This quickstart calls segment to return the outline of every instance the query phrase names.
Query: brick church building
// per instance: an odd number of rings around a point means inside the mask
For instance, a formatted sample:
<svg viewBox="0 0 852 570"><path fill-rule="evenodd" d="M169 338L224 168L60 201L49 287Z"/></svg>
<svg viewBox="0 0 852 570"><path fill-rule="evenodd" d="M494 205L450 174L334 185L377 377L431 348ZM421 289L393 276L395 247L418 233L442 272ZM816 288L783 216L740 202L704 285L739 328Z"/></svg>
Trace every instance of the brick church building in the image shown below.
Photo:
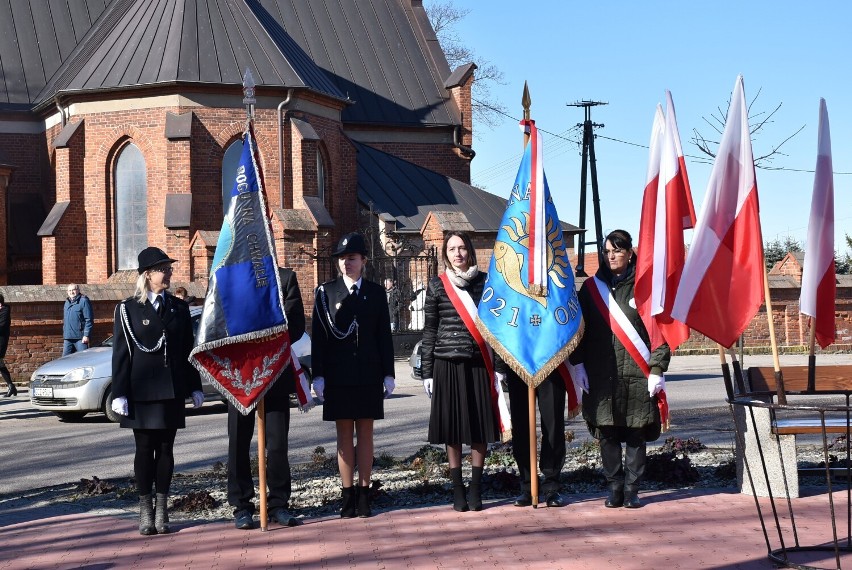
<svg viewBox="0 0 852 570"><path fill-rule="evenodd" d="M506 201L470 185L472 150L471 87L475 70L473 63L451 71L420 0L217 0L61 0L54 3L0 0L0 281L9 302L19 305L13 313L12 360L17 349L14 338L42 337L47 355L59 341L63 283L80 282L96 306L96 341L110 332L113 303L131 292L138 250L156 244L177 259L173 281L202 297L223 216L223 198L235 171L246 121L242 84L247 69L256 83L255 129L280 264L296 268L307 307L314 287L329 276L328 264L319 263L344 232L367 229L384 255L401 247L419 251L440 243L446 230L460 228L472 232L486 262ZM18 352L19 360L36 357Z"/></svg>

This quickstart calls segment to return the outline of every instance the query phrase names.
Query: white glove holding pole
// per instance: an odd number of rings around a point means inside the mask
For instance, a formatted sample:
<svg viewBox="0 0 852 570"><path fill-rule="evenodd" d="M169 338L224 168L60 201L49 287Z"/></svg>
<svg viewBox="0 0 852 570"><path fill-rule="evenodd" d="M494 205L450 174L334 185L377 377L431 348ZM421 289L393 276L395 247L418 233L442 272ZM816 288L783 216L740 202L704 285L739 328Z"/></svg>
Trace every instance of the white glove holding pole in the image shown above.
<svg viewBox="0 0 852 570"><path fill-rule="evenodd" d="M663 375L651 374L648 377L648 387L649 395L652 397L665 389L665 381Z"/></svg>
<svg viewBox="0 0 852 570"><path fill-rule="evenodd" d="M384 385L385 394L385 398L389 398L393 392L395 388L395 379L390 376L386 376L383 381Z"/></svg>
<svg viewBox="0 0 852 570"><path fill-rule="evenodd" d="M199 408L203 405L204 401L204 395L202 391L193 391L191 395L192 400L193 404L193 408Z"/></svg>
<svg viewBox="0 0 852 570"><path fill-rule="evenodd" d="M582 392L589 393L589 379L583 363L581 363L572 366L569 364L572 380L578 393Z"/></svg>
<svg viewBox="0 0 852 570"><path fill-rule="evenodd" d="M124 416L128 416L129 414L128 402L126 397L117 397L112 400L111 405L111 409L117 414Z"/></svg>
<svg viewBox="0 0 852 570"><path fill-rule="evenodd" d="M320 401L324 401L324 377L315 377L312 382L313 389L316 399Z"/></svg>
<svg viewBox="0 0 852 570"><path fill-rule="evenodd" d="M423 384L424 390L426 394L430 399L432 398L433 388L433 379L431 378L427 378L423 380Z"/></svg>

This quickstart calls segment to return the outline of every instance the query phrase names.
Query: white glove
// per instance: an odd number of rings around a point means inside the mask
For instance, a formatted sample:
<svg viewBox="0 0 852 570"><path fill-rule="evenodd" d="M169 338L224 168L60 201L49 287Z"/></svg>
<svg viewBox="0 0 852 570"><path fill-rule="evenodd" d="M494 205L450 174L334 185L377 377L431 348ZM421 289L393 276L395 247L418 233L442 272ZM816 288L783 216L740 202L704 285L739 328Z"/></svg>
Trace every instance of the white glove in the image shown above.
<svg viewBox="0 0 852 570"><path fill-rule="evenodd" d="M572 380L578 393L581 391L587 393L589 392L589 379L583 363L579 363L579 364L572 366L569 363Z"/></svg>
<svg viewBox="0 0 852 570"><path fill-rule="evenodd" d="M431 399L433 391L433 378L427 378L423 380L423 384L424 390L427 396Z"/></svg>
<svg viewBox="0 0 852 570"><path fill-rule="evenodd" d="M652 397L665 389L665 381L663 375L651 374L648 377L648 387L649 395Z"/></svg>
<svg viewBox="0 0 852 570"><path fill-rule="evenodd" d="M315 377L312 382L313 391L317 400L322 401L324 400L324 377Z"/></svg>
<svg viewBox="0 0 852 570"><path fill-rule="evenodd" d="M385 397L386 398L390 397L393 392L395 388L395 382L394 378L390 376L385 376L383 383L384 383Z"/></svg>
<svg viewBox="0 0 852 570"><path fill-rule="evenodd" d="M199 408L203 405L204 401L204 395L202 391L193 391L191 396L193 403L193 408Z"/></svg>
<svg viewBox="0 0 852 570"><path fill-rule="evenodd" d="M505 382L506 378L506 374L501 372L495 371L495 377L496 381L502 385Z"/></svg>
<svg viewBox="0 0 852 570"><path fill-rule="evenodd" d="M111 408L115 413L124 416L129 416L128 402L126 397L117 397L112 400L111 404Z"/></svg>

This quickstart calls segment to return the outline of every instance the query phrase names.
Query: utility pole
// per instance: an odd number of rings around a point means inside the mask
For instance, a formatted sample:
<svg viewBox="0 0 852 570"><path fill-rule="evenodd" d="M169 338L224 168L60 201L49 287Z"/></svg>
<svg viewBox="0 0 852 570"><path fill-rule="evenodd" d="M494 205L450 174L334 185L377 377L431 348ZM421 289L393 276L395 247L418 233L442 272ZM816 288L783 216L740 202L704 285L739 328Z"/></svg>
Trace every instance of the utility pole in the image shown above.
<svg viewBox="0 0 852 570"><path fill-rule="evenodd" d="M577 261L575 272L577 276L587 277L584 267L585 246L591 244L596 245L600 263L603 263L603 240L595 153L593 127L603 128L604 124L593 123L591 119L591 107L609 104L605 102L583 100L568 104L566 106L583 107L585 114L585 122L576 126L583 126L583 140L579 221L580 228L586 229L586 206L587 172L590 168L595 222L595 241L586 241L585 234L578 238Z"/></svg>

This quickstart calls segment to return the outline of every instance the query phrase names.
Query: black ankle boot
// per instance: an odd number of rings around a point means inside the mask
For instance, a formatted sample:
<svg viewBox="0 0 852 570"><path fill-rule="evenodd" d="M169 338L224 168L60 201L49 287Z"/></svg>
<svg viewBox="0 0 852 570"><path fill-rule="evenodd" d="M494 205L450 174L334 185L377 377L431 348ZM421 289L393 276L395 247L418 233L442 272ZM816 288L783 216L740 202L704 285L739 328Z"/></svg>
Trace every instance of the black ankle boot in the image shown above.
<svg viewBox="0 0 852 570"><path fill-rule="evenodd" d="M466 498L465 489L462 479L461 468L450 468L451 477L453 485L454 497L453 509L459 512L465 512L469 510L469 506Z"/></svg>
<svg viewBox="0 0 852 570"><path fill-rule="evenodd" d="M141 495L139 499L140 511L139 533L142 535L148 536L158 534L154 525L154 513L151 493L146 495Z"/></svg>
<svg viewBox="0 0 852 570"><path fill-rule="evenodd" d="M367 518L372 516L370 504L370 495L369 497L370 487L369 486L359 486L357 494L357 516L361 518Z"/></svg>
<svg viewBox="0 0 852 570"><path fill-rule="evenodd" d="M642 505L638 497L638 486L626 486L624 490L624 504L623 502L625 508L641 508Z"/></svg>
<svg viewBox="0 0 852 570"><path fill-rule="evenodd" d="M350 487L342 487L342 506L340 514L341 518L354 518L356 515L356 490L354 486Z"/></svg>
<svg viewBox="0 0 852 570"><path fill-rule="evenodd" d="M168 514L168 507L167 494L163 493L156 493L155 514L154 526L158 534L168 534L170 530Z"/></svg>
<svg viewBox="0 0 852 570"><path fill-rule="evenodd" d="M617 484L611 484L609 487L609 494L605 502L605 507L610 508L616 508L624 506L625 497L623 485Z"/></svg>
<svg viewBox="0 0 852 570"><path fill-rule="evenodd" d="M468 500L470 511L482 511L481 488L481 480L483 471L483 467L472 467L472 479L469 488Z"/></svg>

